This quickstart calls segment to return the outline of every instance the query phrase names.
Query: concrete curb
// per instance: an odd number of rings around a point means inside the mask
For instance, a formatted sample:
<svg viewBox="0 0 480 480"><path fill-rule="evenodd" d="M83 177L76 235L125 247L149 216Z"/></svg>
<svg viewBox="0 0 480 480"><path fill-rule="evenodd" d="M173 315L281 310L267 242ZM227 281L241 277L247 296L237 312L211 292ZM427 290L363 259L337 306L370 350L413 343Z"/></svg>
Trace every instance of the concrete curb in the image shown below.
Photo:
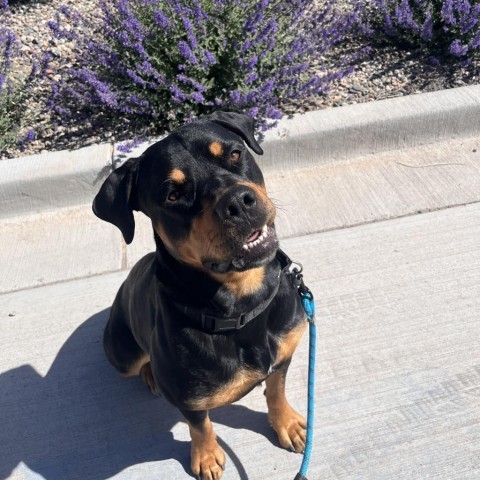
<svg viewBox="0 0 480 480"><path fill-rule="evenodd" d="M112 167L113 144L100 144L73 151L61 151L8 160L0 161L0 219L16 217L22 215L29 215L45 211L50 211L65 207L88 203L92 198L94 189L99 188L103 179L107 176Z"/></svg>
<svg viewBox="0 0 480 480"><path fill-rule="evenodd" d="M306 234L479 201L478 181L480 169L476 151L480 152L480 85L309 113L282 120L277 128L266 135L263 142L265 155L257 158L266 176L269 192L280 207L277 219L281 238ZM128 248L115 227L99 220L92 214L90 204L103 180L124 155L115 155L113 144L102 144L71 152L58 152L0 162L0 270L5 272L0 281L0 293L129 268L144 254L154 248L150 222L144 215L137 214L135 240ZM150 143L138 146L129 156L140 155Z"/></svg>
<svg viewBox="0 0 480 480"><path fill-rule="evenodd" d="M278 172L301 168L309 168L320 165L386 151L409 148L454 138L471 136L480 134L480 85L472 86L415 95L300 114L280 121L277 128L266 133L262 145L266 154L257 159L265 172L272 171ZM126 155L114 155L113 144L101 144L74 151L64 151L0 161L0 218L11 217L75 205L89 203L113 164ZM151 142L146 142L135 149L129 156L140 155Z"/></svg>
<svg viewBox="0 0 480 480"><path fill-rule="evenodd" d="M287 170L294 168L307 168L337 161L346 160L365 155L415 147L461 137L473 136L480 134L480 85L409 96L312 112L281 121L275 130L268 132L262 145L266 153L260 161L264 169Z"/></svg>

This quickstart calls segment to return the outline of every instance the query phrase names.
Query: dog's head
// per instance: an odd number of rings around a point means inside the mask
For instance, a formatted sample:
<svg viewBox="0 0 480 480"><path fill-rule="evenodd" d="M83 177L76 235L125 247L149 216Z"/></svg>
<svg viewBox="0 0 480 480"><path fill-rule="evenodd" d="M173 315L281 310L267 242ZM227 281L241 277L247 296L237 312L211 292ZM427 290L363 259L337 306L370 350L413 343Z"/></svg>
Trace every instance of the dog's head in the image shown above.
<svg viewBox="0 0 480 480"><path fill-rule="evenodd" d="M244 115L230 112L216 112L177 129L164 139L148 148L139 158L130 159L109 175L93 202L93 211L98 217L115 225L120 229L127 243L133 240L135 227L133 210L141 211L151 219L156 234L172 256L182 263L214 273L242 271L266 264L273 258L278 246L274 226L275 208L266 191L263 176L253 157L247 149L244 142L257 154L264 153L254 137L254 124L252 119Z"/></svg>

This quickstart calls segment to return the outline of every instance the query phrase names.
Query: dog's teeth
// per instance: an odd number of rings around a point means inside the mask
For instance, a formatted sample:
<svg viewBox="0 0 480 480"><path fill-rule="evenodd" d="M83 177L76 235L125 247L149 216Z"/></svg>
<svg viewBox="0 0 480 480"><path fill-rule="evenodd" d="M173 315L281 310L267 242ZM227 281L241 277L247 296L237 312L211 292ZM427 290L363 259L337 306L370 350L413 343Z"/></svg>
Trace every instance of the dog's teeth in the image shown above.
<svg viewBox="0 0 480 480"><path fill-rule="evenodd" d="M245 243L242 247L243 249L247 251L253 248L263 242L268 236L268 226L264 225L261 230L262 233L253 241Z"/></svg>

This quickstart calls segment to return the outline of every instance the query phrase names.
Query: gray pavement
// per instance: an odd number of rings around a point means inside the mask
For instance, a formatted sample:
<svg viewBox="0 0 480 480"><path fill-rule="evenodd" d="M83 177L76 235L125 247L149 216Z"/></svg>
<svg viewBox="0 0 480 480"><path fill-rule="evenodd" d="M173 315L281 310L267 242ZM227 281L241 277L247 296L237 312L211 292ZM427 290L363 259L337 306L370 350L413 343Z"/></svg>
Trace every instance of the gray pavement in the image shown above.
<svg viewBox="0 0 480 480"><path fill-rule="evenodd" d="M480 131L478 137L453 139L414 148L357 157L347 160L282 171L267 170L265 175L267 187L278 208L277 223L281 238L287 238L309 234L476 202L480 200ZM0 279L0 293L113 271L132 266L142 256L154 248L151 224L143 214L136 214L136 229L134 242L127 247L116 227L96 219L91 210L92 193L88 203L8 218L0 220L0 270L4 271Z"/></svg>
<svg viewBox="0 0 480 480"><path fill-rule="evenodd" d="M279 206L278 225L282 237L292 237L474 202L480 199L480 85L478 85L308 113L281 120L278 128L267 132L262 144L266 155L256 158L264 171L269 192ZM0 162L0 244L0 293L18 290L118 270L132 266L143 254L153 248L151 228L147 220L138 214L135 243L127 247L116 228L97 220L91 213L91 202L108 172L121 160L110 143L68 152L57 152ZM130 155L140 155L150 143L145 143Z"/></svg>
<svg viewBox="0 0 480 480"><path fill-rule="evenodd" d="M480 203L422 214L287 239L282 242L289 255L305 264L306 277L317 298L319 337L317 363L315 444L309 480L338 479L463 479L480 479L480 250ZM179 414L164 401L151 396L138 378L122 380L108 364L101 349L101 335L109 307L126 271L0 295L0 329L2 348L0 359L0 478L12 480L188 479L188 431ZM262 388L257 388L237 404L212 412L212 419L228 458L225 480L293 479L302 457L279 448L273 431L268 427ZM287 395L298 411L306 412L307 342L306 336L296 353L289 377Z"/></svg>
<svg viewBox="0 0 480 480"><path fill-rule="evenodd" d="M315 445L309 479L393 480L414 479L480 479L480 93L478 86L317 112L284 120L278 129L268 133L263 144L267 156L260 159L269 192L278 207L278 229L286 252L305 265L306 278L317 298L318 332ZM0 479L23 480L189 479L189 433L179 414L163 400L153 398L138 379L121 379L105 359L100 339L111 302L129 267L154 246L148 219L137 213L134 244L126 246L116 228L97 219L91 212L90 202L104 177L117 159L110 144L0 163L0 436ZM261 387L236 404L211 413L228 460L225 480L294 479L302 457L279 448L274 433L268 426ZM296 352L289 376L287 395L301 413L306 411L307 337Z"/></svg>

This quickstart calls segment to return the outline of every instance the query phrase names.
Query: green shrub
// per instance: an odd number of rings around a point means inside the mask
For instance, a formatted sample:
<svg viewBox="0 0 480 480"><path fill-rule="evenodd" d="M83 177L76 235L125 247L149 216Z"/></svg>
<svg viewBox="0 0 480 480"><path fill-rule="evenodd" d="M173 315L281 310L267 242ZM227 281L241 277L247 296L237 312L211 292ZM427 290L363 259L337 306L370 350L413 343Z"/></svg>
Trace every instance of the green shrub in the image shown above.
<svg viewBox="0 0 480 480"><path fill-rule="evenodd" d="M391 41L396 45L404 45L410 48L421 48L434 55L467 63L476 58L480 58L480 0L371 0L365 20L372 28L374 36L378 38L378 34Z"/></svg>
<svg viewBox="0 0 480 480"><path fill-rule="evenodd" d="M27 130L27 121L32 120L27 118L25 113L30 95L31 85L37 75L37 64L33 65L30 75L24 79L13 79L12 64L14 57L18 55L18 45L14 32L8 27L10 17L7 0L0 0L0 157L6 154L8 150L18 147L23 148L26 142L33 140L34 136L33 130Z"/></svg>
<svg viewBox="0 0 480 480"><path fill-rule="evenodd" d="M230 0L111 0L100 2L102 15L97 26L90 25L78 14L63 7L50 25L56 36L76 43L77 63L54 88L52 107L64 123L96 122L97 126L123 125L133 134L157 134L218 108L249 113L266 129L282 116L282 106L287 103L299 102L313 94L325 94L332 82L350 71L347 59L339 59L338 65L327 72L314 71L310 65L346 37L355 21L355 10L340 15L328 2L323 6L307 0L278 1ZM103 35L92 37L92 28L100 29Z"/></svg>

